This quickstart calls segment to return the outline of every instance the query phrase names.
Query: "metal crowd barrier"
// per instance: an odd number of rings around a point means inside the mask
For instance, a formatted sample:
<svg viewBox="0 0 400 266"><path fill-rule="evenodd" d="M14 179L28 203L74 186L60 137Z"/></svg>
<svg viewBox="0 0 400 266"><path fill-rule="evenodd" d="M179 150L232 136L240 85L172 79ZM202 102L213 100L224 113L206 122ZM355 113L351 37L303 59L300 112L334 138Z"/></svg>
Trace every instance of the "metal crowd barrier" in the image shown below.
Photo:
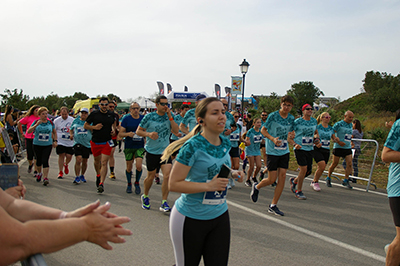
<svg viewBox="0 0 400 266"><path fill-rule="evenodd" d="M21 265L24 266L47 266L47 265L42 255L41 254L37 254L30 257L23 261L21 261Z"/></svg>
<svg viewBox="0 0 400 266"><path fill-rule="evenodd" d="M368 139L352 139L352 141L361 141L361 153L358 158L358 166L359 172L358 176L350 175L351 178L358 180L367 181L366 192L368 192L371 185L376 189L376 185L371 181L373 172L375 165L378 152L379 148L379 144L376 140ZM340 172L333 172L331 176L337 179L342 180L336 176L345 177L344 170ZM335 169L335 171L341 168L341 160L338 165ZM327 167L331 164L332 157L331 155L330 163L329 161ZM328 171L326 170L323 172L327 175Z"/></svg>

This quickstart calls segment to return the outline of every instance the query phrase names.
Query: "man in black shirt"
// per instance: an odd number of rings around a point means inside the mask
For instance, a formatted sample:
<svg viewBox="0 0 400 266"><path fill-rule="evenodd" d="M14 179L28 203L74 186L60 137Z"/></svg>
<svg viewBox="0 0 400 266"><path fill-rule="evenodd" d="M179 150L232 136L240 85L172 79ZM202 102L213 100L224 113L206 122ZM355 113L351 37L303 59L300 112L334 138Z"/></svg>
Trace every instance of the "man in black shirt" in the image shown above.
<svg viewBox="0 0 400 266"><path fill-rule="evenodd" d="M110 156L112 148L114 144L111 137L116 131L116 122L113 112L109 111L107 108L109 101L107 97L102 97L99 102L100 110L94 110L88 117L84 125L84 128L92 131L91 149L94 157L94 165L96 173L96 184L98 193L102 193L104 190L104 183L107 173L108 163Z"/></svg>

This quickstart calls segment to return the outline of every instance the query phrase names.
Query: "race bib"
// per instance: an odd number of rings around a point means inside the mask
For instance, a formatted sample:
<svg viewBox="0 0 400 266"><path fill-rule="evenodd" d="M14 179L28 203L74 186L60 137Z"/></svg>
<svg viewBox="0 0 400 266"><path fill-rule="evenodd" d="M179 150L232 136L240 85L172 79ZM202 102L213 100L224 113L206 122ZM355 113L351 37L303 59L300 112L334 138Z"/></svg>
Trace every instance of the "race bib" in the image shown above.
<svg viewBox="0 0 400 266"><path fill-rule="evenodd" d="M111 140L107 141L107 143L108 143L110 147L114 147L114 142Z"/></svg>
<svg viewBox="0 0 400 266"><path fill-rule="evenodd" d="M262 142L263 136L261 135L255 135L254 138L254 143L258 143Z"/></svg>
<svg viewBox="0 0 400 266"><path fill-rule="evenodd" d="M49 140L50 136L49 134L43 133L39 133L38 138L39 141L43 141L45 142Z"/></svg>
<svg viewBox="0 0 400 266"><path fill-rule="evenodd" d="M77 129L77 133L78 135L83 134L87 134L87 130L86 129L82 127L78 127Z"/></svg>
<svg viewBox="0 0 400 266"><path fill-rule="evenodd" d="M240 139L240 138L239 134L235 133L230 135L230 140L232 141L236 141L237 143Z"/></svg>
<svg viewBox="0 0 400 266"><path fill-rule="evenodd" d="M133 141L141 141L143 138L140 136L139 136L135 133L133 137L132 138Z"/></svg>
<svg viewBox="0 0 400 266"><path fill-rule="evenodd" d="M281 145L279 146L275 145L274 148L274 149L279 150L286 150L288 148L288 144L287 140L281 140Z"/></svg>
<svg viewBox="0 0 400 266"><path fill-rule="evenodd" d="M61 139L68 139L69 140L70 139L70 135L64 134L64 132L61 136Z"/></svg>
<svg viewBox="0 0 400 266"><path fill-rule="evenodd" d="M221 193L217 191L213 191L205 192L204 195L203 199L202 204L209 205L217 205L225 203L226 199L227 189L226 187L225 190L221 192ZM208 182L210 182L209 180Z"/></svg>
<svg viewBox="0 0 400 266"><path fill-rule="evenodd" d="M344 141L351 142L352 135L350 134L345 134L344 139Z"/></svg>
<svg viewBox="0 0 400 266"><path fill-rule="evenodd" d="M322 147L329 147L330 145L330 140L321 140Z"/></svg>
<svg viewBox="0 0 400 266"><path fill-rule="evenodd" d="M302 137L302 146L305 145L313 145L313 137Z"/></svg>

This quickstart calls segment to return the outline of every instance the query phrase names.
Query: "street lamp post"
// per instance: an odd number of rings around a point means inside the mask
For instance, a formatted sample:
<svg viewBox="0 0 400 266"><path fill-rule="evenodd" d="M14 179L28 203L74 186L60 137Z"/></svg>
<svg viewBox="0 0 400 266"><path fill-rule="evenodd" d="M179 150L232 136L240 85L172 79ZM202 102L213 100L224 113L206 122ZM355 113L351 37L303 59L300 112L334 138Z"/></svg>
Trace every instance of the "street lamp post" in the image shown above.
<svg viewBox="0 0 400 266"><path fill-rule="evenodd" d="M242 119L244 119L244 99L245 81L245 76L247 72L249 67L249 63L248 63L245 58L242 63L238 66L240 66L241 73L243 74L242 85L242 98L241 107Z"/></svg>

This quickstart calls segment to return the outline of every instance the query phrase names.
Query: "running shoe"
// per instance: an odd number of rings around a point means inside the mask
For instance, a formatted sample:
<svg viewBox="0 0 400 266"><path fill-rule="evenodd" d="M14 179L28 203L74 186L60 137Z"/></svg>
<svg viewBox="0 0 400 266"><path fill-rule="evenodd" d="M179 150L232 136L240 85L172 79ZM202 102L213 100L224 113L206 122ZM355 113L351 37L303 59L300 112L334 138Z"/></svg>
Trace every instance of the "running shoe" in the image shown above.
<svg viewBox="0 0 400 266"><path fill-rule="evenodd" d="M137 195L141 193L141 189L139 183L140 182L136 182L134 183L135 189L135 194L137 194Z"/></svg>
<svg viewBox="0 0 400 266"><path fill-rule="evenodd" d="M257 203L259 191L256 187L257 183L258 184L256 181L254 184L253 182L252 189L250 195L251 200L255 203L256 201Z"/></svg>
<svg viewBox="0 0 400 266"><path fill-rule="evenodd" d="M291 179L290 177L290 181L291 191L294 193L296 193L296 188L297 184L295 183L294 182L295 178L293 176Z"/></svg>
<svg viewBox="0 0 400 266"><path fill-rule="evenodd" d="M80 179L81 181L80 176L77 176L73 182L75 184L80 184Z"/></svg>
<svg viewBox="0 0 400 266"><path fill-rule="evenodd" d="M273 207L269 206L268 211L270 213L272 213L279 216L284 216L284 213L283 212L279 210L279 209L276 205Z"/></svg>
<svg viewBox="0 0 400 266"><path fill-rule="evenodd" d="M271 185L272 187L276 187L277 186L277 182L275 180Z"/></svg>
<svg viewBox="0 0 400 266"><path fill-rule="evenodd" d="M318 192L322 190L321 189L318 182L316 182L312 181L310 184L310 185L313 189L313 190Z"/></svg>
<svg viewBox="0 0 400 266"><path fill-rule="evenodd" d="M160 183L160 179L157 175L154 180L157 185L161 184Z"/></svg>
<svg viewBox="0 0 400 266"><path fill-rule="evenodd" d="M149 210L150 208L150 201L149 197L144 197L144 193L141 197L142 204L142 208L146 210Z"/></svg>
<svg viewBox="0 0 400 266"><path fill-rule="evenodd" d="M168 204L166 200L160 207L159 210L163 212L170 212L171 210L171 209Z"/></svg>
<svg viewBox="0 0 400 266"><path fill-rule="evenodd" d="M64 164L64 172L67 176L69 173L69 169L67 164Z"/></svg>
<svg viewBox="0 0 400 266"><path fill-rule="evenodd" d="M114 179L115 181L116 178L114 172L111 172L109 177L110 179Z"/></svg>
<svg viewBox="0 0 400 266"><path fill-rule="evenodd" d="M252 185L252 184L250 180L246 180L245 183L246 186L251 187Z"/></svg>
<svg viewBox="0 0 400 266"><path fill-rule="evenodd" d="M305 195L304 195L302 191L296 191L295 194L296 198L300 199L301 200L306 200L307 199Z"/></svg>
<svg viewBox="0 0 400 266"><path fill-rule="evenodd" d="M326 186L328 187L332 187L331 180L330 176L329 178L328 176L326 179Z"/></svg>
<svg viewBox="0 0 400 266"><path fill-rule="evenodd" d="M58 175L58 179L63 179L63 173L61 170Z"/></svg>
<svg viewBox="0 0 400 266"><path fill-rule="evenodd" d="M37 173L36 176L36 181L39 182L40 182L42 177L42 173Z"/></svg>
<svg viewBox="0 0 400 266"><path fill-rule="evenodd" d="M84 183L86 183L87 182L84 176L85 175L81 175L80 177L80 181Z"/></svg>
<svg viewBox="0 0 400 266"><path fill-rule="evenodd" d="M32 172L33 164L28 166L28 171L26 172L31 173Z"/></svg>
<svg viewBox="0 0 400 266"><path fill-rule="evenodd" d="M33 174L33 178L34 176L36 178L38 174L39 173L35 170Z"/></svg>
<svg viewBox="0 0 400 266"><path fill-rule="evenodd" d="M96 187L99 187L100 181L100 176L96 176Z"/></svg>
<svg viewBox="0 0 400 266"><path fill-rule="evenodd" d="M351 186L349 181L345 179L342 181L342 185L347 188L350 189L354 188Z"/></svg>
<svg viewBox="0 0 400 266"><path fill-rule="evenodd" d="M260 172L259 181L262 181L264 177L264 172L262 171Z"/></svg>
<svg viewBox="0 0 400 266"><path fill-rule="evenodd" d="M252 181L255 183L257 183L257 181L256 177L252 177Z"/></svg>
<svg viewBox="0 0 400 266"><path fill-rule="evenodd" d="M132 193L132 185L127 185L126 192L127 193Z"/></svg>
<svg viewBox="0 0 400 266"><path fill-rule="evenodd" d="M44 178L43 183L44 186L46 186L50 183L49 182L48 178Z"/></svg>
<svg viewBox="0 0 400 266"><path fill-rule="evenodd" d="M103 183L100 183L97 189L97 193L103 193L104 191L104 187Z"/></svg>

